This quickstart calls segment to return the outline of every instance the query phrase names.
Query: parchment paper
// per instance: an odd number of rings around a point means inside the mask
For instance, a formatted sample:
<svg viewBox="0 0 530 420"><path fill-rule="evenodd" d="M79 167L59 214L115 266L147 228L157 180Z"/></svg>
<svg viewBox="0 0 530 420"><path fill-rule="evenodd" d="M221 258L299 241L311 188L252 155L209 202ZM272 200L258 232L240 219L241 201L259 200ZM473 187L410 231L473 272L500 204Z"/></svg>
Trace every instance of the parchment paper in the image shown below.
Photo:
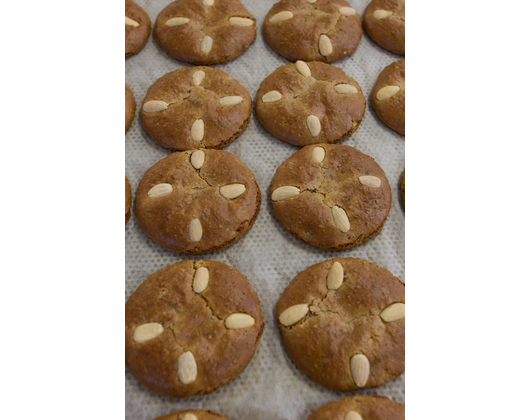
<svg viewBox="0 0 530 420"><path fill-rule="evenodd" d="M311 265L333 257L356 257L368 260L387 269L404 281L404 231L405 219L399 192L399 179L404 168L405 138L386 127L378 118L368 100L366 114L357 131L343 142L373 157L385 171L393 192L393 206L382 232L366 244L348 251L328 252L311 247L293 237L276 221L268 196L269 185L277 167L299 148L276 139L262 127L254 112L247 128L238 139L224 149L240 157L252 170L262 190L263 200L261 211L253 228L235 244L220 252L193 257L166 251L145 236L137 223L134 205L131 218L125 228L126 242L126 298L154 272L168 265L187 259L207 259L225 263L236 268L249 278L261 301L265 329L254 358L237 379L210 395L179 400L158 395L138 383L127 370L125 375L126 395L126 420L150 420L173 411L195 408L215 410L233 420L305 420L318 406L356 394L378 394L404 404L405 396L404 375L377 389L344 393L329 390L314 383L298 370L285 351L275 317L275 304L286 286L296 274ZM156 145L142 129L139 112L139 107L150 85L167 72L190 65L168 57L151 36L144 50L126 60L126 81L134 93L138 105L134 121L126 137L126 174L130 180L134 198L139 181L147 169L172 152ZM254 100L261 81L278 67L289 62L269 47L262 34L262 22L275 0L241 0L258 21L257 40L241 56L230 62L214 66L227 72L245 86ZM360 84L367 99L378 75L385 66L402 58L379 47L364 33L363 38L355 54L332 64L341 68ZM150 15L153 26L158 14L170 0L136 0ZM361 16L370 0L350 0L352 6Z"/></svg>

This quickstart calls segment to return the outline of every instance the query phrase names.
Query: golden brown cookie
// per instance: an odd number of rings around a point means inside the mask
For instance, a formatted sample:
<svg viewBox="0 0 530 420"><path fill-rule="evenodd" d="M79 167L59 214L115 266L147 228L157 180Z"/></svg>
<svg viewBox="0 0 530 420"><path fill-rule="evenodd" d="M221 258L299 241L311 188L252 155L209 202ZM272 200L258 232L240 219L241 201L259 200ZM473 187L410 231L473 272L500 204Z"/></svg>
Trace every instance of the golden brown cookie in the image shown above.
<svg viewBox="0 0 530 420"><path fill-rule="evenodd" d="M375 42L383 48L396 54L405 56L405 0L374 0L366 7L363 17L363 25L366 32Z"/></svg>
<svg viewBox="0 0 530 420"><path fill-rule="evenodd" d="M298 274L287 287L277 303L277 314L282 335L287 351L298 368L315 382L328 388L344 391L377 387L401 375L405 366L405 285L387 270L364 260L352 258L335 258L312 266Z"/></svg>
<svg viewBox="0 0 530 420"><path fill-rule="evenodd" d="M300 61L278 68L262 82L256 96L256 109L259 120L266 129L277 138L297 146L321 143L334 143L349 137L358 127L365 113L366 101L361 88L355 80L344 73L340 68L320 62L307 63Z"/></svg>
<svg viewBox="0 0 530 420"><path fill-rule="evenodd" d="M222 263L202 260L179 262L154 273L130 296L125 308L125 355L127 368L139 382L158 393L180 398L208 394L236 378L252 359L264 327L259 299L246 277L237 270Z"/></svg>
<svg viewBox="0 0 530 420"><path fill-rule="evenodd" d="M392 204L392 194L387 178L382 168L369 156L350 146L340 145L319 144L305 147L295 153L279 166L270 185L270 194L276 218L294 236L313 246L327 250L342 250L354 247L366 242L381 231L386 220Z"/></svg>
<svg viewBox="0 0 530 420"><path fill-rule="evenodd" d="M284 57L293 61L299 60L332 62L354 53L362 37L361 17L346 0L281 0L272 7L265 18L263 27L265 38L272 48Z"/></svg>
<svg viewBox="0 0 530 420"><path fill-rule="evenodd" d="M175 412L164 416L158 417L153 420L229 420L229 419L215 412L208 410L193 410L187 410Z"/></svg>
<svg viewBox="0 0 530 420"><path fill-rule="evenodd" d="M403 207L405 207L405 170L404 170L400 180L400 185L403 202Z"/></svg>
<svg viewBox="0 0 530 420"><path fill-rule="evenodd" d="M125 57L127 57L138 52L145 46L151 31L151 23L149 17L143 8L138 5L132 0L125 0Z"/></svg>
<svg viewBox="0 0 530 420"><path fill-rule="evenodd" d="M127 84L125 84L125 132L127 132L134 118L136 107L136 103L133 92Z"/></svg>
<svg viewBox="0 0 530 420"><path fill-rule="evenodd" d="M405 420L405 406L382 396L357 395L357 396L347 397L339 401L331 402L319 408L309 416L308 420Z"/></svg>
<svg viewBox="0 0 530 420"><path fill-rule="evenodd" d="M246 127L250 119L252 105L252 101L246 88L222 70L206 67L187 67L170 72L161 77L149 88L142 104L141 113L143 127L156 143L164 147L175 150L186 150L204 148L222 148L237 138Z"/></svg>
<svg viewBox="0 0 530 420"><path fill-rule="evenodd" d="M372 90L371 95L371 102L378 116L386 125L400 134L405 135L405 60L399 60L389 65L380 73Z"/></svg>
<svg viewBox="0 0 530 420"><path fill-rule="evenodd" d="M239 0L178 0L170 4L160 12L156 20L154 32L156 38L161 47L173 58L195 64L208 65L226 62L240 55L253 43L256 37L256 21Z"/></svg>
<svg viewBox="0 0 530 420"><path fill-rule="evenodd" d="M131 187L128 179L125 175L125 223L126 225L131 215L132 194L131 189Z"/></svg>
<svg viewBox="0 0 530 420"><path fill-rule="evenodd" d="M260 210L261 192L252 172L239 158L225 151L201 150L175 153L159 161L146 172L139 185L136 197L136 211L139 223L145 234L162 247L175 252L191 254L202 254L217 251L232 244L250 230Z"/></svg>

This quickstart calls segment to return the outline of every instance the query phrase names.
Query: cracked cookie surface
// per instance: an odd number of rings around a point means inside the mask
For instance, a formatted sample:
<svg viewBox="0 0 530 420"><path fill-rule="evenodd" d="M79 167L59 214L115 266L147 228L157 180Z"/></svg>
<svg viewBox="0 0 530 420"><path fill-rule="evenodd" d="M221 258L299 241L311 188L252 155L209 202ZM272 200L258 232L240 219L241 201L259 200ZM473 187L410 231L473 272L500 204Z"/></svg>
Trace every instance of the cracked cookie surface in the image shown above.
<svg viewBox="0 0 530 420"><path fill-rule="evenodd" d="M299 239L315 247L330 250L341 250L351 248L366 242L381 231L391 208L392 198L390 186L383 170L374 159L347 145L318 144L304 147L281 164L270 184L270 194L276 219L292 234Z"/></svg>
<svg viewBox="0 0 530 420"><path fill-rule="evenodd" d="M140 226L146 235L159 245L174 252L193 254L199 254L217 251L235 242L251 228L259 212L261 203L261 193L252 171L237 157L226 151L204 149L200 150L174 153L158 162L147 170L139 184L136 196L136 212ZM227 194L226 186L230 186Z"/></svg>
<svg viewBox="0 0 530 420"><path fill-rule="evenodd" d="M126 366L137 380L154 391L166 395L182 398L194 395L208 394L236 378L252 359L264 327L259 299L246 277L237 270L222 263L202 260L179 262L152 274L130 297L126 304L125 318ZM225 324L227 318L235 313L247 315L254 320L254 324L236 329L230 329ZM189 380L182 382L182 355L190 353L195 363L195 375ZM207 287L198 294L193 288L194 279L199 269L206 269L208 273ZM156 332L147 334L142 333L152 325L157 326Z"/></svg>
<svg viewBox="0 0 530 420"><path fill-rule="evenodd" d="M335 258L312 266L298 274L287 287L277 303L277 315L283 339L288 353L298 368L315 382L329 388L344 391L365 388L377 387L398 376L404 371L405 331L404 309L405 285L387 270L367 261L353 258ZM290 308L302 304L308 305L308 311L293 323L284 326L282 314ZM342 281L338 288L330 288L330 277L338 276ZM343 270L334 270L339 265Z"/></svg>
<svg viewBox="0 0 530 420"><path fill-rule="evenodd" d="M306 63L302 61L279 67L262 82L256 96L256 112L261 123L272 135L291 144L298 146L321 143L335 143L348 137L357 129L363 118L366 106L366 100L359 84L337 67L319 62Z"/></svg>
<svg viewBox="0 0 530 420"><path fill-rule="evenodd" d="M240 55L253 43L256 37L256 21L239 0L180 0L169 4L158 16L155 25L154 34L159 45L173 58L195 64L208 65L226 62Z"/></svg>
<svg viewBox="0 0 530 420"><path fill-rule="evenodd" d="M145 10L138 5L132 0L125 0L125 57L138 53L145 46L151 31L151 22Z"/></svg>
<svg viewBox="0 0 530 420"><path fill-rule="evenodd" d="M374 396L362 395L347 397L339 401L331 402L319 408L309 416L308 420L405 420L405 406L382 396L372 395Z"/></svg>
<svg viewBox="0 0 530 420"><path fill-rule="evenodd" d="M156 143L163 147L175 150L186 150L204 148L221 148L230 143L240 135L250 120L252 101L246 88L222 70L205 67L187 67L170 72L158 79L148 90L143 102L141 110L142 123L145 130Z"/></svg>
<svg viewBox="0 0 530 420"><path fill-rule="evenodd" d="M363 15L363 26L366 32L378 45L387 50L396 54L405 56L405 0L373 0L366 8Z"/></svg>
<svg viewBox="0 0 530 420"><path fill-rule="evenodd" d="M293 61L299 60L332 62L354 53L362 39L361 17L346 0L319 0L315 1L301 0L281 0L273 6L265 18L263 28L265 38L271 47L284 57Z"/></svg>

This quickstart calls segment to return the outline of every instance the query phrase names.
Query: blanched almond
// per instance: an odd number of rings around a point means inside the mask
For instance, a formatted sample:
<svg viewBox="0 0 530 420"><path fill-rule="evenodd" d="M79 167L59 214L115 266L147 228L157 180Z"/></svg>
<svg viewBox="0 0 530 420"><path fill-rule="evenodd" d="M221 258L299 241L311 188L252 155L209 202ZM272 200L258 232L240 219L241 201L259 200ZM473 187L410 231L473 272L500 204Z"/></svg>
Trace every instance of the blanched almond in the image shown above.
<svg viewBox="0 0 530 420"><path fill-rule="evenodd" d="M350 229L350 223L349 219L345 210L335 205L332 209L332 214L334 222L337 228L342 232L348 232Z"/></svg>
<svg viewBox="0 0 530 420"><path fill-rule="evenodd" d="M138 343L142 343L152 339L160 335L164 330L163 326L158 323L146 323L136 328L133 334L134 341Z"/></svg>
<svg viewBox="0 0 530 420"><path fill-rule="evenodd" d="M391 322L399 320L405 318L405 303L393 303L384 309L380 314L381 318L386 322Z"/></svg>
<svg viewBox="0 0 530 420"><path fill-rule="evenodd" d="M206 75L204 71L200 70L199 70L195 72L192 77L193 83L198 86L202 83Z"/></svg>
<svg viewBox="0 0 530 420"><path fill-rule="evenodd" d="M289 11L282 11L272 16L269 21L271 23L273 23L285 21L290 19L293 17L293 13Z"/></svg>
<svg viewBox="0 0 530 420"><path fill-rule="evenodd" d="M190 222L189 231L189 236L191 241L193 242L197 242L201 240L203 233L202 225L201 224L199 220L200 219L194 219Z"/></svg>
<svg viewBox="0 0 530 420"><path fill-rule="evenodd" d="M189 351L184 353L179 357L178 364L178 375L181 382L186 385L191 383L195 381L197 374L197 365L193 354Z"/></svg>
<svg viewBox="0 0 530 420"><path fill-rule="evenodd" d="M147 193L149 197L154 198L160 197L171 194L173 192L173 188L171 184L165 183L154 185Z"/></svg>
<svg viewBox="0 0 530 420"><path fill-rule="evenodd" d="M306 304L298 304L290 307L283 311L279 318L280 323L285 326L289 326L294 324L300 321L307 314L309 310L309 306Z"/></svg>
<svg viewBox="0 0 530 420"><path fill-rule="evenodd" d="M196 270L193 281L193 289L195 293L201 293L208 287L209 281L209 270L205 267L201 267Z"/></svg>
<svg viewBox="0 0 530 420"><path fill-rule="evenodd" d="M197 416L193 415L195 414L190 413L186 413L183 418L182 420L198 420Z"/></svg>
<svg viewBox="0 0 530 420"><path fill-rule="evenodd" d="M168 104L166 102L157 100L153 100L145 103L142 108L144 112L151 113L159 112L164 110L168 108Z"/></svg>
<svg viewBox="0 0 530 420"><path fill-rule="evenodd" d="M306 121L308 129L313 137L315 137L319 135L321 131L321 125L320 121L317 116L311 115L309 116L308 116Z"/></svg>
<svg viewBox="0 0 530 420"><path fill-rule="evenodd" d="M292 186L284 186L278 188L274 191L273 192L271 196L272 201L279 201L294 197L300 194L300 189L296 187Z"/></svg>
<svg viewBox="0 0 530 420"><path fill-rule="evenodd" d="M333 47L330 39L327 35L321 34L319 40L319 50L321 55L324 56L328 56L332 53L333 49Z"/></svg>
<svg viewBox="0 0 530 420"><path fill-rule="evenodd" d="M228 316L225 320L225 324L226 328L231 329L237 329L246 328L254 325L255 321L253 317L247 314L241 313L235 313Z"/></svg>
<svg viewBox="0 0 530 420"><path fill-rule="evenodd" d="M379 188L381 185L381 179L377 177L373 176L365 175L367 176L361 176L359 177L359 181L364 185L368 187L375 188Z"/></svg>
<svg viewBox="0 0 530 420"><path fill-rule="evenodd" d="M205 36L201 42L200 49L203 53L207 54L211 51L213 44L213 40L211 37L207 36Z"/></svg>
<svg viewBox="0 0 530 420"><path fill-rule="evenodd" d="M230 23L236 26L241 26L246 27L251 26L255 23L254 22L252 19L237 17L231 17L229 20Z"/></svg>
<svg viewBox="0 0 530 420"><path fill-rule="evenodd" d="M335 90L335 91L340 94L354 94L358 92L358 91L354 86L347 84L339 84L334 86Z"/></svg>
<svg viewBox="0 0 530 420"><path fill-rule="evenodd" d="M327 288L331 290L335 290L339 289L343 282L344 276L344 270L342 265L338 262L334 262L331 268L328 273L327 278Z"/></svg>
<svg viewBox="0 0 530 420"><path fill-rule="evenodd" d="M281 93L275 90L274 90L267 93L262 97L262 101L266 103L275 102L281 99L282 97Z"/></svg>
<svg viewBox="0 0 530 420"><path fill-rule="evenodd" d="M218 102L221 106L233 106L238 104L242 102L243 98L240 96L227 96L219 99Z"/></svg>
<svg viewBox="0 0 530 420"><path fill-rule="evenodd" d="M319 147L315 147L312 151L312 159L318 163L320 163L324 160L325 156L325 149L321 147L317 146Z"/></svg>
<svg viewBox="0 0 530 420"><path fill-rule="evenodd" d="M137 27L139 26L139 22L136 21L126 16L125 17L125 25Z"/></svg>
<svg viewBox="0 0 530 420"><path fill-rule="evenodd" d="M191 137L193 141L198 142L202 141L204 137L204 122L202 119L198 119L192 124L191 131Z"/></svg>
<svg viewBox="0 0 530 420"><path fill-rule="evenodd" d="M340 8L339 9L339 13L344 16L351 16L356 14L357 13L354 8L348 7L342 7Z"/></svg>
<svg viewBox="0 0 530 420"><path fill-rule="evenodd" d="M384 100L388 99L392 97L400 91L400 87L398 86L387 86L382 88L377 92L376 96L377 100Z"/></svg>
<svg viewBox="0 0 530 420"><path fill-rule="evenodd" d="M203 0L203 5L206 6L211 6L213 5L215 0Z"/></svg>
<svg viewBox="0 0 530 420"><path fill-rule="evenodd" d="M355 354L351 359L350 366L354 382L359 387L364 387L368 380L370 372L370 364L368 358L363 354Z"/></svg>
<svg viewBox="0 0 530 420"><path fill-rule="evenodd" d="M172 27L177 26L179 26L187 23L191 20L189 18L183 17L175 17L166 21L166 26Z"/></svg>
<svg viewBox="0 0 530 420"><path fill-rule="evenodd" d="M345 420L363 420L361 415L358 413L354 411L349 411L346 415L344 419ZM186 420L185 418L184 420Z"/></svg>
<svg viewBox="0 0 530 420"><path fill-rule="evenodd" d="M193 152L191 156L191 162L192 166L196 169L201 169L204 163L205 159L205 155L204 151L200 150Z"/></svg>
<svg viewBox="0 0 530 420"><path fill-rule="evenodd" d="M375 10L373 14L373 17L376 19L383 19L393 14L393 12L384 10Z"/></svg>
<svg viewBox="0 0 530 420"><path fill-rule="evenodd" d="M303 61L299 60L295 62L295 67L298 72L304 76L307 77L311 76L311 71L308 65Z"/></svg>
<svg viewBox="0 0 530 420"><path fill-rule="evenodd" d="M242 195L246 190L245 184L235 183L233 184L226 185L220 188L220 194L227 199L230 200L234 199Z"/></svg>

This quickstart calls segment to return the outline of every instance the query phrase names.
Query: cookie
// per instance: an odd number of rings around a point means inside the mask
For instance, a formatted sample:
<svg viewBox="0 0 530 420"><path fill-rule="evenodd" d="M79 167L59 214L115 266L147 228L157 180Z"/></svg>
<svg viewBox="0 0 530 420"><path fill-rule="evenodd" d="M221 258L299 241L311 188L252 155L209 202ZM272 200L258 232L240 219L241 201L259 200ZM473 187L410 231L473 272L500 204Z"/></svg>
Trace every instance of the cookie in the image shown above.
<svg viewBox="0 0 530 420"><path fill-rule="evenodd" d="M270 46L281 55L290 60L317 61L332 62L354 53L360 43L362 36L361 17L346 0L281 0L272 7L265 18L263 28L265 37Z"/></svg>
<svg viewBox="0 0 530 420"><path fill-rule="evenodd" d="M371 95L371 102L378 116L386 125L400 134L405 135L405 60L400 60L389 65L380 73L372 90Z"/></svg>
<svg viewBox="0 0 530 420"><path fill-rule="evenodd" d="M175 150L186 150L204 148L220 148L226 146L239 136L246 127L250 119L252 105L252 101L245 87L222 70L205 67L187 67L170 72L161 77L149 88L142 104L141 113L143 127L155 142L163 147Z"/></svg>
<svg viewBox="0 0 530 420"><path fill-rule="evenodd" d="M131 215L132 194L131 190L131 186L127 177L125 175L125 223L126 225Z"/></svg>
<svg viewBox="0 0 530 420"><path fill-rule="evenodd" d="M139 184L136 197L136 212L140 226L148 237L161 246L174 252L192 254L202 254L220 250L235 242L251 228L259 212L261 203L261 192L252 172L239 158L225 151L211 150L196 150L198 151L177 152L159 161L147 171Z"/></svg>
<svg viewBox="0 0 530 420"><path fill-rule="evenodd" d="M164 416L158 417L153 420L229 420L229 419L215 412L208 410L209 411L201 410L195 410L186 410L172 413Z"/></svg>
<svg viewBox="0 0 530 420"><path fill-rule="evenodd" d="M258 118L264 127L277 138L297 146L321 143L334 143L349 137L358 127L365 113L366 101L361 88L355 80L344 73L340 68L320 62L307 63L300 61L278 68L262 82L256 96L256 109Z"/></svg>
<svg viewBox="0 0 530 420"><path fill-rule="evenodd" d="M342 250L354 247L366 242L381 231L389 213L392 202L391 190L385 173L373 158L362 153L353 147L342 145L319 144L315 146L307 146L295 153L279 166L270 185L270 194L276 219L292 234L299 239L315 247L327 250Z"/></svg>
<svg viewBox="0 0 530 420"><path fill-rule="evenodd" d="M396 54L405 56L405 0L373 0L367 7L363 15L363 25L366 32L378 45L387 50Z"/></svg>
<svg viewBox="0 0 530 420"><path fill-rule="evenodd" d="M208 65L226 62L242 54L254 41L256 37L256 21L239 0L180 0L169 4L166 8L161 11L156 20L154 32L156 40L166 53L175 59L195 64Z"/></svg>
<svg viewBox="0 0 530 420"><path fill-rule="evenodd" d="M133 92L127 84L125 84L125 132L127 132L134 118L135 113L136 109L136 103Z"/></svg>
<svg viewBox="0 0 530 420"><path fill-rule="evenodd" d="M144 9L131 0L125 0L125 57L138 53L145 46L151 31L151 23L149 17Z"/></svg>
<svg viewBox="0 0 530 420"><path fill-rule="evenodd" d="M277 303L277 316L286 350L299 369L315 382L327 388L343 391L377 387L401 375L405 366L405 285L387 270L367 261L353 258L335 258L312 266L298 274L287 287Z"/></svg>
<svg viewBox="0 0 530 420"><path fill-rule="evenodd" d="M319 408L309 416L308 420L405 420L405 406L382 396L357 395L357 396L347 397L339 401L331 402Z"/></svg>
<svg viewBox="0 0 530 420"><path fill-rule="evenodd" d="M403 207L405 207L405 169L400 179L400 186L402 197L403 203Z"/></svg>
<svg viewBox="0 0 530 420"><path fill-rule="evenodd" d="M127 368L138 381L157 393L179 398L208 394L236 378L252 359L264 327L260 302L248 279L237 270L222 263L200 260L179 262L154 273L129 297L125 309L125 355Z"/></svg>

